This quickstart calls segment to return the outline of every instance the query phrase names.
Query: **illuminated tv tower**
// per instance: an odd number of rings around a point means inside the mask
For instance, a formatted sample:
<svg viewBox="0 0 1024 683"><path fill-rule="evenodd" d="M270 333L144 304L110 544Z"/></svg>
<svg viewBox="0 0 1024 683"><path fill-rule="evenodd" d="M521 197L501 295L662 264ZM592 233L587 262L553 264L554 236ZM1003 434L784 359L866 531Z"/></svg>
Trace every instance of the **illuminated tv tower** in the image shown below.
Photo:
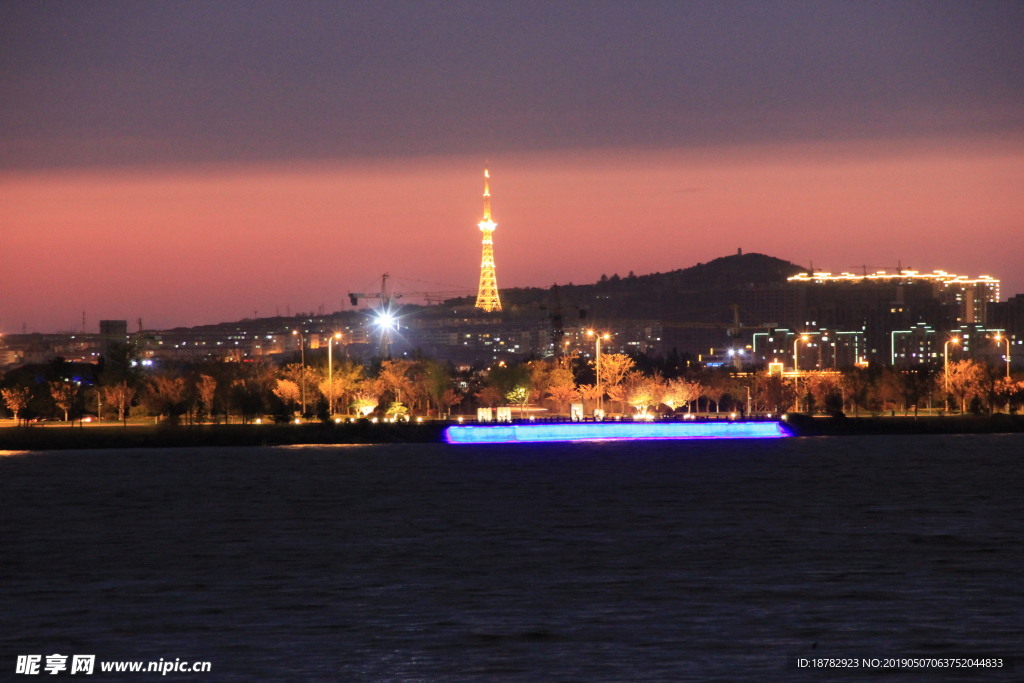
<svg viewBox="0 0 1024 683"><path fill-rule="evenodd" d="M484 169L484 211L482 220L477 224L482 232L482 256L480 280L476 307L488 312L501 310L501 306L496 281L495 265L493 249L493 232L498 225L491 220L489 181L489 171Z"/></svg>

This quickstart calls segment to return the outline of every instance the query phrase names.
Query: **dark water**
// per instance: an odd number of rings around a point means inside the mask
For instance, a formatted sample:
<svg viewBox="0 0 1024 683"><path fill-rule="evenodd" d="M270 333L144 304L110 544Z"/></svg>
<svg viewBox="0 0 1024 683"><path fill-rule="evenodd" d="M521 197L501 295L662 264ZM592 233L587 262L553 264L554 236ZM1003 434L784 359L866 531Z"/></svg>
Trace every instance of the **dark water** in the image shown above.
<svg viewBox="0 0 1024 683"><path fill-rule="evenodd" d="M947 437L846 437L743 442L688 442L489 447L433 445L59 452L0 456L0 678L12 677L16 654L96 654L98 659L209 660L213 671L197 680L621 680L776 679L793 676L795 657L1019 656L1024 638L1024 435ZM1019 661L1015 671L959 671L958 679L1024 677Z"/></svg>

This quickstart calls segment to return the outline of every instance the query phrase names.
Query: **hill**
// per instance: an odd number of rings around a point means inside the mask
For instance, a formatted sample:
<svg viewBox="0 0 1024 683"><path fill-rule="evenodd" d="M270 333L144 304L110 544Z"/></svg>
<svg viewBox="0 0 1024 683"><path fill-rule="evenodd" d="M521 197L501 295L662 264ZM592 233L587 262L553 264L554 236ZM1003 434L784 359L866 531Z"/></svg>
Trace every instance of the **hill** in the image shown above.
<svg viewBox="0 0 1024 683"><path fill-rule="evenodd" d="M602 277L597 283L582 285L556 285L549 289L533 288L515 288L501 291L503 306L510 311L527 308L562 309L567 316L578 309L580 316L596 320L637 319L647 318L715 322L729 322L732 318L732 305L749 307L757 293L781 289L789 276L805 271L802 267L784 260L758 253L738 253L683 269L654 274Z"/></svg>

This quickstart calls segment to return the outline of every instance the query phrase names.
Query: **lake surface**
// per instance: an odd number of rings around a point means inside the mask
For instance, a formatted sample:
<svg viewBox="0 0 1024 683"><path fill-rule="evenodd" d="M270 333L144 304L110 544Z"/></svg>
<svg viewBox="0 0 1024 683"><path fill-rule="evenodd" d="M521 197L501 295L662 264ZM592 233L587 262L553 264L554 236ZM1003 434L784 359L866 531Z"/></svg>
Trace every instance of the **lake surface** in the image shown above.
<svg viewBox="0 0 1024 683"><path fill-rule="evenodd" d="M1024 627L1024 435L831 437L753 441L608 443L518 446L386 445L53 452L0 456L0 677L13 675L17 654L95 654L99 660L210 660L211 674L168 674L168 680L624 680L775 679L808 673L794 669L797 657L1003 657L1013 669L946 672L952 679L1020 679Z"/></svg>

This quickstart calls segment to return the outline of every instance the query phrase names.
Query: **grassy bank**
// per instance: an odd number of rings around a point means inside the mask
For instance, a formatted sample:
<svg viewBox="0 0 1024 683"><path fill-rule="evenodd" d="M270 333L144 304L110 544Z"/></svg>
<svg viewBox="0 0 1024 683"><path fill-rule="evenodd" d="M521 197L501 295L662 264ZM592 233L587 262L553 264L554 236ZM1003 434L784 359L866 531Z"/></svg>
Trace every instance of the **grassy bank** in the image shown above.
<svg viewBox="0 0 1024 683"><path fill-rule="evenodd" d="M396 423L374 424L367 421L353 423L266 424L196 425L162 425L56 426L12 427L0 428L0 450L51 450L103 448L226 446L267 446L297 444L344 444L437 442L441 440L444 423Z"/></svg>
<svg viewBox="0 0 1024 683"><path fill-rule="evenodd" d="M186 425L117 425L0 427L0 450L44 450L222 446L265 446L307 444L433 443L442 441L446 422L404 423L375 423L361 421L353 423ZM785 425L794 436L821 436L907 434L970 434L1024 432L1024 416L999 415L985 416L821 418L798 414L787 414Z"/></svg>
<svg viewBox="0 0 1024 683"><path fill-rule="evenodd" d="M1024 416L1000 414L988 416L969 416L887 417L829 418L790 413L786 415L786 425L795 436L855 435L864 434L976 434L1024 432Z"/></svg>

